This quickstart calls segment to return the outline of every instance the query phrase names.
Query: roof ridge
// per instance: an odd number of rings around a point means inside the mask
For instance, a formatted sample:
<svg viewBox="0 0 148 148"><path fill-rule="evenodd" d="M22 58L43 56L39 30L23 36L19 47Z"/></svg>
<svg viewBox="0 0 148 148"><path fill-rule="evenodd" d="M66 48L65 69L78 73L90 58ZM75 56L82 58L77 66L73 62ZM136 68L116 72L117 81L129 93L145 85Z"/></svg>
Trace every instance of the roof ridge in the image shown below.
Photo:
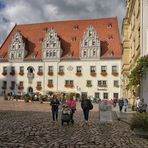
<svg viewBox="0 0 148 148"><path fill-rule="evenodd" d="M53 21L43 22L29 23L24 24L26 23L22 24L18 24L17 26L22 26L26 25L24 26L29 25L37 25L41 24L42 26L42 24L55 23L69 22L80 21L91 21L102 20L113 19L117 19L117 16L112 16L114 17L99 18L95 18L89 19L90 18L86 19L80 19L66 20L62 20L64 21L60 20Z"/></svg>

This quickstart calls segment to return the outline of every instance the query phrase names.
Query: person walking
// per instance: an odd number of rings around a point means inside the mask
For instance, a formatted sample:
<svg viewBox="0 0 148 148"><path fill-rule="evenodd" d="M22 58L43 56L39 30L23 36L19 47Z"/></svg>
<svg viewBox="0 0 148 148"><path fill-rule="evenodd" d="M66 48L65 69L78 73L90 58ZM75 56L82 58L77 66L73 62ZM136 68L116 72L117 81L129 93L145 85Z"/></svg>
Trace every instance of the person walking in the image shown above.
<svg viewBox="0 0 148 148"><path fill-rule="evenodd" d="M127 112L128 104L128 99L126 97L124 100L124 111Z"/></svg>
<svg viewBox="0 0 148 148"><path fill-rule="evenodd" d="M93 106L91 102L87 97L88 96L84 95L82 96L81 107L83 111L85 122L88 123L89 113L90 110L93 109Z"/></svg>
<svg viewBox="0 0 148 148"><path fill-rule="evenodd" d="M53 97L50 103L52 112L52 118L54 122L56 120L57 122L58 118L58 110L60 103L58 99L57 100L57 96L53 95Z"/></svg>
<svg viewBox="0 0 148 148"><path fill-rule="evenodd" d="M119 99L118 103L119 107L119 111L122 112L122 107L123 109L124 103L123 98Z"/></svg>
<svg viewBox="0 0 148 148"><path fill-rule="evenodd" d="M66 106L71 109L71 122L73 125L74 121L73 116L76 110L76 101L74 97L74 94L71 93L70 95L70 99L69 97L67 101L66 99Z"/></svg>

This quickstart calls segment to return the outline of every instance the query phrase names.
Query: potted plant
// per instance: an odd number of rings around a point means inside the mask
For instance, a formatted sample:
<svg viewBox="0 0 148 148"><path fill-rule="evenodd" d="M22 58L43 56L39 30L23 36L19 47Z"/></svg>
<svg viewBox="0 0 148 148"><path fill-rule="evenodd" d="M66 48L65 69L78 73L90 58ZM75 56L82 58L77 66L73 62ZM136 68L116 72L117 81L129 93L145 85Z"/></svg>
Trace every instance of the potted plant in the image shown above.
<svg viewBox="0 0 148 148"><path fill-rule="evenodd" d="M107 76L107 72L101 72L102 77L103 76Z"/></svg>
<svg viewBox="0 0 148 148"><path fill-rule="evenodd" d="M131 120L131 122L130 126L131 130L133 130L135 133L137 135L144 138L148 138L148 113L138 113L134 114Z"/></svg>
<svg viewBox="0 0 148 148"><path fill-rule="evenodd" d="M1 74L5 76L7 75L7 72L5 71Z"/></svg>
<svg viewBox="0 0 148 148"><path fill-rule="evenodd" d="M114 72L116 71L112 72L113 77L114 76L118 76L118 72Z"/></svg>
<svg viewBox="0 0 148 148"><path fill-rule="evenodd" d="M96 72L92 72L89 74L93 77L97 76L96 75Z"/></svg>
<svg viewBox="0 0 148 148"><path fill-rule="evenodd" d="M20 70L19 75L23 76L25 74L23 73L25 72L21 71Z"/></svg>
<svg viewBox="0 0 148 148"><path fill-rule="evenodd" d="M23 97L24 99L25 104L26 103L29 102L30 98L31 97L27 94Z"/></svg>
<svg viewBox="0 0 148 148"><path fill-rule="evenodd" d="M63 76L64 74L64 72L63 71L59 71L58 74L58 75Z"/></svg>
<svg viewBox="0 0 148 148"><path fill-rule="evenodd" d="M53 86L52 82L51 84L50 82L47 86L50 88L54 87Z"/></svg>
<svg viewBox="0 0 148 148"><path fill-rule="evenodd" d="M37 74L37 75L42 76L43 74L43 72L42 71L38 71Z"/></svg>
<svg viewBox="0 0 148 148"><path fill-rule="evenodd" d="M40 86L36 86L36 88L38 91L42 90L42 87Z"/></svg>
<svg viewBox="0 0 148 148"><path fill-rule="evenodd" d="M53 72L48 72L48 74L49 76L53 76Z"/></svg>
<svg viewBox="0 0 148 148"><path fill-rule="evenodd" d="M81 75L82 77L82 73L80 72L76 72L76 76L80 77Z"/></svg>

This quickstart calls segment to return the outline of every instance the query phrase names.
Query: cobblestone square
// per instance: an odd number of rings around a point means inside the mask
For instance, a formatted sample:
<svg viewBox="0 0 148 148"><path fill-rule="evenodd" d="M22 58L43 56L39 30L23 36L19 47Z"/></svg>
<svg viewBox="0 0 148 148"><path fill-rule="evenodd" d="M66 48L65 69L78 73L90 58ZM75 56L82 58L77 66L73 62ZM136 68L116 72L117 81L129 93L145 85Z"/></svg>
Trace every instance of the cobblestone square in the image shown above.
<svg viewBox="0 0 148 148"><path fill-rule="evenodd" d="M60 148L148 148L148 141L142 138L136 137L136 135L130 130L129 125L123 122L116 120L116 117L113 112L113 124L99 124L99 114L97 105L96 104L93 110L90 114L90 119L88 124L83 123L83 115L78 103L77 107L78 105L77 110L74 116L75 121L74 125L70 124L68 127L66 124L62 127L61 125L60 118L61 111L59 114L59 118L58 122L53 123L51 119L51 114L49 104L40 104L36 102L30 103L19 102L13 101L0 101L0 148Z"/></svg>

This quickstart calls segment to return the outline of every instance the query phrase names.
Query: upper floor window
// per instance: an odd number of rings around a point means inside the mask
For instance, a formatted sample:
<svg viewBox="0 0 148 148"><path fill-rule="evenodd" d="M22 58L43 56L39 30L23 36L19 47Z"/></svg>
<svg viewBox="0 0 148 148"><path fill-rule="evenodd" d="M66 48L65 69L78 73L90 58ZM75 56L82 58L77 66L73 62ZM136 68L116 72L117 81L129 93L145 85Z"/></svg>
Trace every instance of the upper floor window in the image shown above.
<svg viewBox="0 0 148 148"><path fill-rule="evenodd" d="M81 69L82 71L82 67L81 66L77 66L76 68L76 72L82 72Z"/></svg>
<svg viewBox="0 0 148 148"><path fill-rule="evenodd" d="M18 54L18 58L21 58L22 57L22 53L21 52Z"/></svg>
<svg viewBox="0 0 148 148"><path fill-rule="evenodd" d="M41 72L43 71L43 66L38 66L38 71Z"/></svg>
<svg viewBox="0 0 148 148"><path fill-rule="evenodd" d="M53 80L51 79L49 79L48 82L48 84L53 84Z"/></svg>
<svg viewBox="0 0 148 148"><path fill-rule="evenodd" d="M92 37L93 33L92 31L89 31L89 37Z"/></svg>
<svg viewBox="0 0 148 148"><path fill-rule="evenodd" d="M20 72L24 72L24 67L22 65L20 68Z"/></svg>
<svg viewBox="0 0 148 148"><path fill-rule="evenodd" d="M7 67L3 67L3 72L7 72Z"/></svg>
<svg viewBox="0 0 148 148"><path fill-rule="evenodd" d="M108 23L107 26L107 28L112 28L112 23Z"/></svg>
<svg viewBox="0 0 148 148"><path fill-rule="evenodd" d="M107 66L101 66L101 72L107 72Z"/></svg>
<svg viewBox="0 0 148 148"><path fill-rule="evenodd" d="M118 80L114 80L114 87L119 87L119 81Z"/></svg>
<svg viewBox="0 0 148 148"><path fill-rule="evenodd" d="M42 83L39 81L37 82L37 86L41 86Z"/></svg>
<svg viewBox="0 0 148 148"><path fill-rule="evenodd" d="M87 54L86 50L84 50L83 55L85 58L87 55Z"/></svg>
<svg viewBox="0 0 148 148"><path fill-rule="evenodd" d="M93 45L95 45L95 41L93 39L92 44Z"/></svg>
<svg viewBox="0 0 148 148"><path fill-rule="evenodd" d="M93 56L96 56L96 51L97 50L93 49Z"/></svg>
<svg viewBox="0 0 148 148"><path fill-rule="evenodd" d="M56 51L54 49L53 53L53 57L57 56L56 55Z"/></svg>
<svg viewBox="0 0 148 148"><path fill-rule="evenodd" d="M108 99L108 93L103 93L103 99Z"/></svg>
<svg viewBox="0 0 148 148"><path fill-rule="evenodd" d="M53 66L49 66L48 68L48 72L53 72Z"/></svg>
<svg viewBox="0 0 148 148"><path fill-rule="evenodd" d="M118 72L117 66L112 66L112 72Z"/></svg>
<svg viewBox="0 0 148 148"><path fill-rule="evenodd" d="M105 80L99 80L98 83L99 86L102 85L106 86L107 85L107 81Z"/></svg>
<svg viewBox="0 0 148 148"><path fill-rule="evenodd" d="M59 66L59 72L64 72L64 66Z"/></svg>
<svg viewBox="0 0 148 148"><path fill-rule="evenodd" d="M11 53L11 59L14 59L14 53Z"/></svg>
<svg viewBox="0 0 148 148"><path fill-rule="evenodd" d="M90 72L95 72L96 71L96 67L95 66L91 66L90 68Z"/></svg>
<svg viewBox="0 0 148 148"><path fill-rule="evenodd" d="M21 86L23 86L23 81L20 81L19 84Z"/></svg>
<svg viewBox="0 0 148 148"><path fill-rule="evenodd" d="M86 42L85 40L84 45L87 46L88 44L87 40Z"/></svg>
<svg viewBox="0 0 148 148"><path fill-rule="evenodd" d="M15 67L13 65L11 68L12 73L13 72L15 71Z"/></svg>

